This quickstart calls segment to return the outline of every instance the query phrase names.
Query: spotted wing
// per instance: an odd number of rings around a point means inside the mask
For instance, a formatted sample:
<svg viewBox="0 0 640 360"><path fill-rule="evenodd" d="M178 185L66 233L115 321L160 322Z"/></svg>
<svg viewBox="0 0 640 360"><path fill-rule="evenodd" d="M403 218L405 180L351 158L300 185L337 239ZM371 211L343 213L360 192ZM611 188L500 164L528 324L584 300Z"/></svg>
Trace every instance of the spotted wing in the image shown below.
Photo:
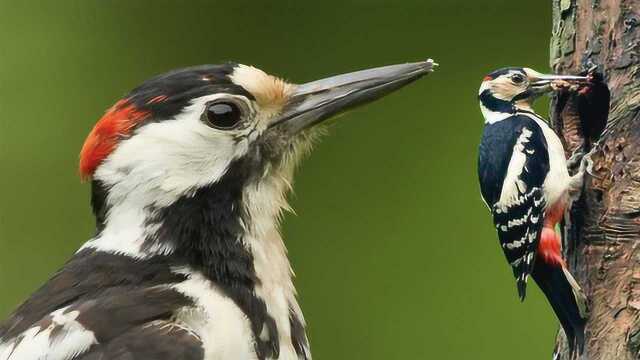
<svg viewBox="0 0 640 360"><path fill-rule="evenodd" d="M179 280L169 269L164 262L152 259L137 261L123 256L85 251L79 253L60 271L0 325L0 360L45 359L49 360L166 359L202 360L204 355L199 337L173 321L173 313L184 307L193 305L190 299L173 289L171 284Z"/></svg>
<svg viewBox="0 0 640 360"><path fill-rule="evenodd" d="M520 201L516 204L506 208L496 204L492 209L493 217L503 251L512 268L515 277L520 298L524 299L526 295L526 282L533 269L544 213L544 198L540 188L534 188L526 192L519 194Z"/></svg>
<svg viewBox="0 0 640 360"><path fill-rule="evenodd" d="M78 320L89 329L93 330L97 339L103 339L90 347L83 353L71 359L86 360L119 359L156 359L179 360L203 360L204 352L200 338L188 329L174 322L172 316L175 308L189 303L188 299L173 290L158 288L122 293L116 290L111 294L107 294L96 301L84 303L78 307Z"/></svg>
<svg viewBox="0 0 640 360"><path fill-rule="evenodd" d="M516 278L519 296L524 299L526 292L526 282L533 269L537 247L543 223L545 206L543 184L549 170L549 161L546 141L539 125L527 116L515 116L507 120L486 126L480 151L479 174L483 198L490 208L501 246Z"/></svg>

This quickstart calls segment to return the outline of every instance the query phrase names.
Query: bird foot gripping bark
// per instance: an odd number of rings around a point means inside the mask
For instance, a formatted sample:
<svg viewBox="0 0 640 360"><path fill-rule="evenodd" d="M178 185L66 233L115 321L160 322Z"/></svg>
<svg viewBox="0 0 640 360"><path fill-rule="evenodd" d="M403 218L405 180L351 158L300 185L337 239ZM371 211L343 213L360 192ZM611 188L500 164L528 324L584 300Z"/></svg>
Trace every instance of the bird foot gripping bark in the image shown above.
<svg viewBox="0 0 640 360"><path fill-rule="evenodd" d="M581 148L574 152L567 162L567 165L570 171L574 173L571 178L569 186L569 193L571 202L576 201L579 197L583 189L585 174L588 174L594 177L593 168L593 159L592 161L593 150L585 154L584 149ZM578 167L577 171L571 171L577 167Z"/></svg>

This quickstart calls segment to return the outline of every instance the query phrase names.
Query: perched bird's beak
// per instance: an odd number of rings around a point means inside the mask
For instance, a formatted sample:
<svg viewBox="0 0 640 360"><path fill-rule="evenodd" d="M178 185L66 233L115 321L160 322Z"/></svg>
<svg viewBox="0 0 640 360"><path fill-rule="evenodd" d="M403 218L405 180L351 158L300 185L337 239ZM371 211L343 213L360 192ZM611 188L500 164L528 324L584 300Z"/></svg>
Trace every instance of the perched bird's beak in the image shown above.
<svg viewBox="0 0 640 360"><path fill-rule="evenodd" d="M270 127L276 126L290 133L296 133L319 123L350 108L376 100L416 80L432 71L437 64L430 59L425 61L374 68L335 76L295 86L287 104L280 115L270 123Z"/></svg>
<svg viewBox="0 0 640 360"><path fill-rule="evenodd" d="M582 83L588 81L588 77L584 76L562 75L547 74L543 74L528 68L523 69L527 75L529 79L529 83L530 91L535 94L539 94L551 91L553 89L551 85L553 81L565 81L571 83Z"/></svg>

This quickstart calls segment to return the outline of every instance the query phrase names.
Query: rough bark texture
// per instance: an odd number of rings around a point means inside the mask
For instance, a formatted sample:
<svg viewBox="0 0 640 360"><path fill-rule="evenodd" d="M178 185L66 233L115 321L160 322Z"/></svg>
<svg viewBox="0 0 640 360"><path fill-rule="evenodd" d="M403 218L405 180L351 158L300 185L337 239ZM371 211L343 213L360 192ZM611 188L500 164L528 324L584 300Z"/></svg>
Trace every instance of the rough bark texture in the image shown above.
<svg viewBox="0 0 640 360"><path fill-rule="evenodd" d="M590 304L590 317L587 325L586 344L582 359L640 359L640 26L640 0L552 0L554 21L551 43L551 66L558 73L577 74L594 65L598 66L611 92L608 121L604 132L595 136L592 142L584 138L590 127L598 127L583 116L597 110L581 108L576 94L559 94L552 103L552 117L555 127L562 133L568 154L582 147L592 151L593 167L592 176L586 176L584 192L571 211L571 224L567 224L564 241L570 268L588 296ZM563 336L559 334L557 344L559 350L558 359L570 359Z"/></svg>

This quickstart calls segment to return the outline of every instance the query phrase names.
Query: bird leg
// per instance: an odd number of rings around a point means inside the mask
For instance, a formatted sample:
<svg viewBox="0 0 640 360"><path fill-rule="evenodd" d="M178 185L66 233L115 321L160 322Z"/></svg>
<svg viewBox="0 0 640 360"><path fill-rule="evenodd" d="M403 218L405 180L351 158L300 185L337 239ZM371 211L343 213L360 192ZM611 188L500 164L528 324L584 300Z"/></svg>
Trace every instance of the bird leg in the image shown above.
<svg viewBox="0 0 640 360"><path fill-rule="evenodd" d="M571 176L568 188L568 196L567 205L564 210L564 220L561 227L562 239L565 241L572 238L569 233L573 229L572 224L572 218L571 214L572 204L580 198L584 186L585 173L592 174L593 161L592 160L592 151L585 154L584 147L579 147L567 161L567 165L569 172L575 174ZM564 243L565 250L569 244Z"/></svg>

